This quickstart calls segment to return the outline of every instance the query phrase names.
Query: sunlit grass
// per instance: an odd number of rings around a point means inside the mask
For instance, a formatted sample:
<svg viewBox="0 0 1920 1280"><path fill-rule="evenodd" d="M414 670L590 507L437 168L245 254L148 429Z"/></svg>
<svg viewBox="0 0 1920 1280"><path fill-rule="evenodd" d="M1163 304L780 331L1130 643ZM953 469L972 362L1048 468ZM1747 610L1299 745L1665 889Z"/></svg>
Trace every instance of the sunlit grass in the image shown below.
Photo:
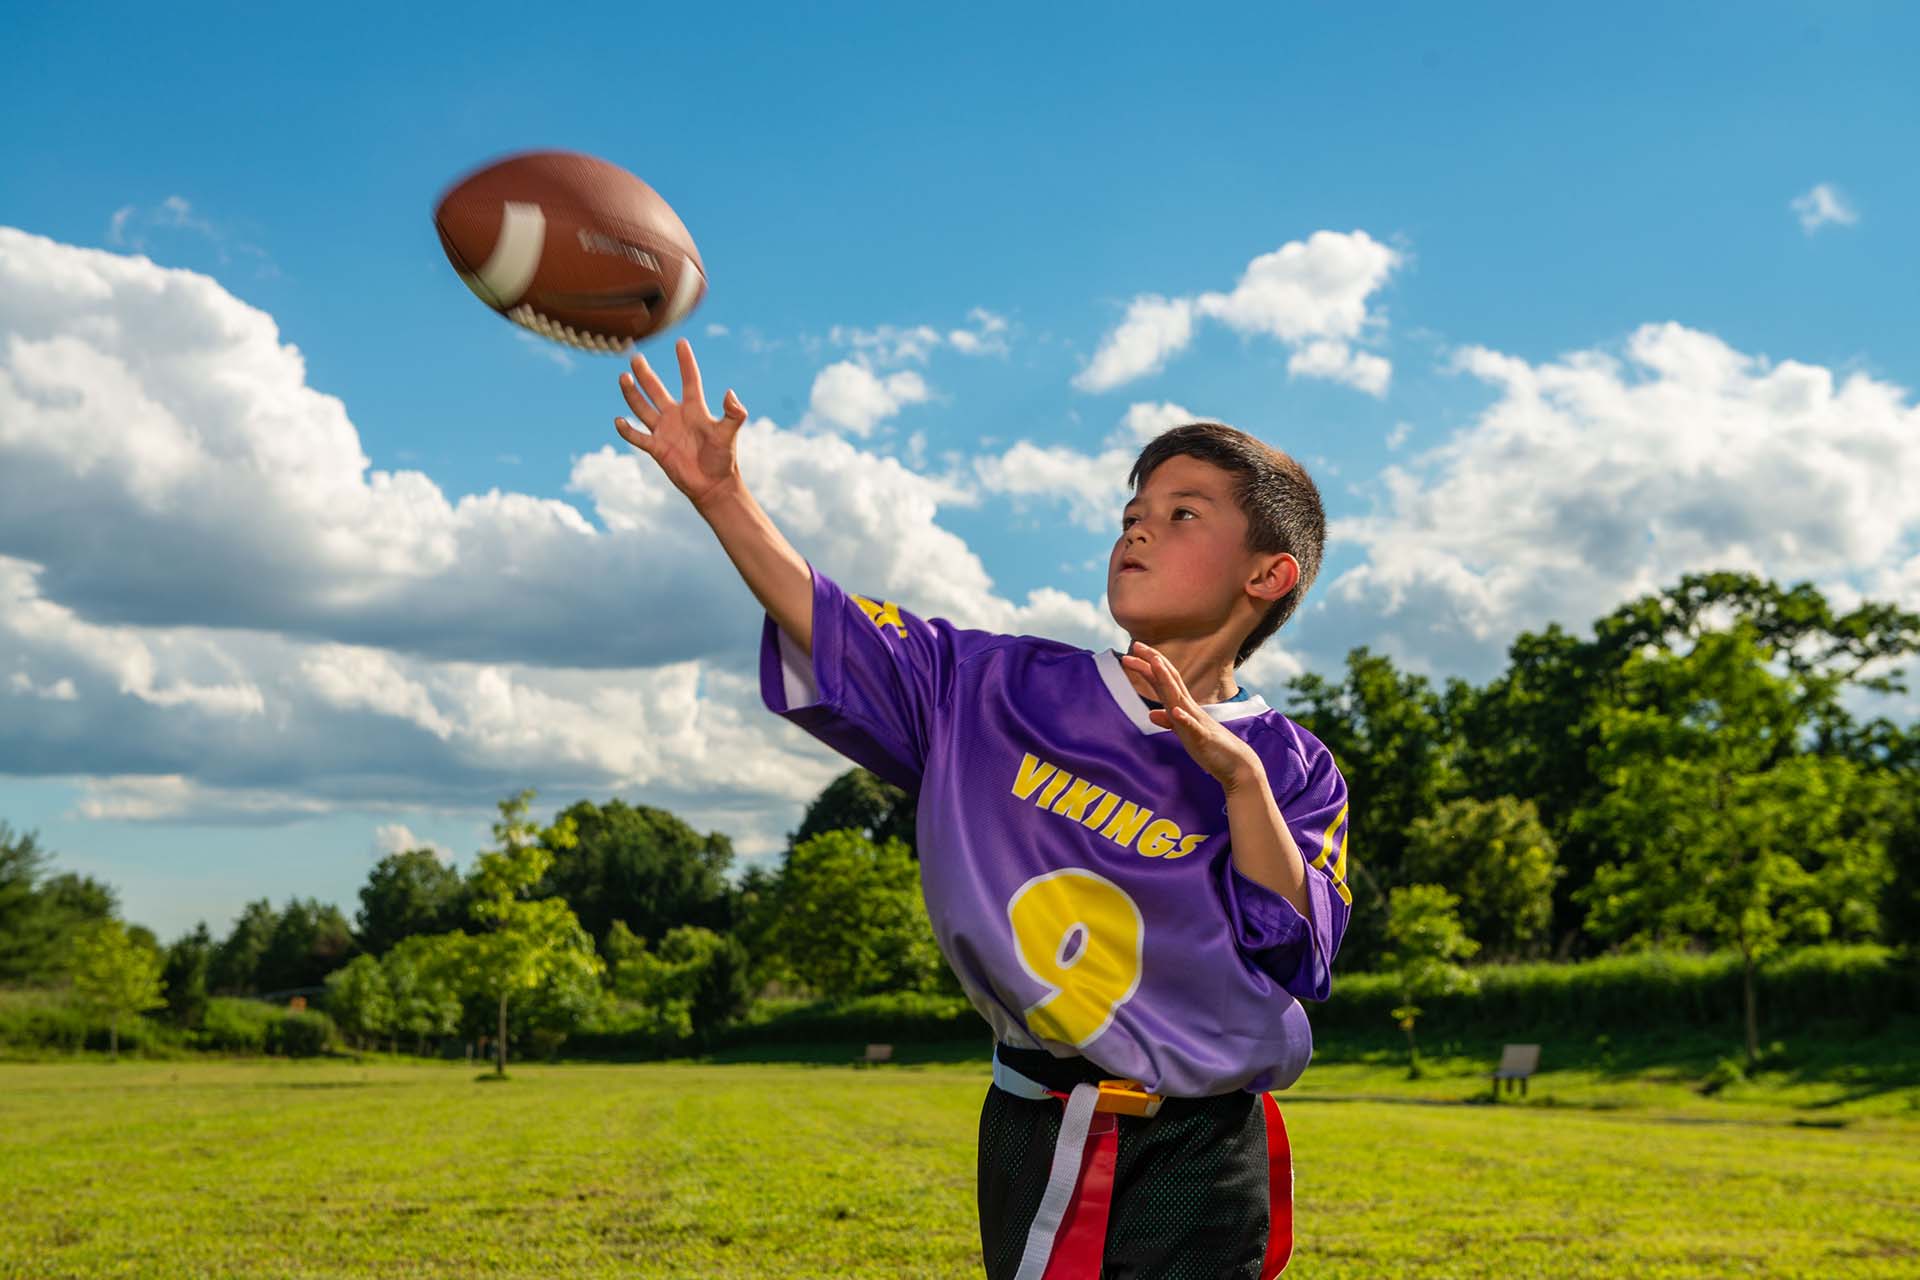
<svg viewBox="0 0 1920 1280"><path fill-rule="evenodd" d="M0 1274L8 1277L827 1276L979 1276L972 1160L985 1064L939 1063L869 1069L807 1064L518 1066L505 1084L480 1084L467 1064L102 1061L0 1065L0 1177L10 1218L0 1230ZM1810 1109L1766 1097L1704 1099L1682 1084L1541 1077L1524 1105L1464 1105L1478 1061L1412 1081L1392 1063L1322 1063L1283 1104L1296 1147L1299 1250L1290 1277L1910 1276L1920 1269L1912 1223L1920 1218L1920 1123L1904 1090ZM1800 1127L1812 1115L1842 1128Z"/></svg>

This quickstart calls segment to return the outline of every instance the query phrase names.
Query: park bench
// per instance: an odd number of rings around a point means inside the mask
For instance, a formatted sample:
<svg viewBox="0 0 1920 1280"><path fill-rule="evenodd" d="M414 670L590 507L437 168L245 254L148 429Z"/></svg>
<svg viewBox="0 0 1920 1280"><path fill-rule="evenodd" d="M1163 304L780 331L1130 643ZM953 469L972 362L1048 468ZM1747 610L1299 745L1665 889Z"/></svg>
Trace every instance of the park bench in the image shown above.
<svg viewBox="0 0 1920 1280"><path fill-rule="evenodd" d="M863 1064L876 1064L890 1061L894 1047L890 1044L867 1044L862 1060Z"/></svg>
<svg viewBox="0 0 1920 1280"><path fill-rule="evenodd" d="M1505 1080L1509 1094L1517 1080L1522 1097L1526 1095L1528 1078L1537 1071L1541 1046L1537 1044L1506 1044L1503 1048L1501 1061L1495 1071L1491 1073L1494 1095L1497 1100L1501 1082Z"/></svg>

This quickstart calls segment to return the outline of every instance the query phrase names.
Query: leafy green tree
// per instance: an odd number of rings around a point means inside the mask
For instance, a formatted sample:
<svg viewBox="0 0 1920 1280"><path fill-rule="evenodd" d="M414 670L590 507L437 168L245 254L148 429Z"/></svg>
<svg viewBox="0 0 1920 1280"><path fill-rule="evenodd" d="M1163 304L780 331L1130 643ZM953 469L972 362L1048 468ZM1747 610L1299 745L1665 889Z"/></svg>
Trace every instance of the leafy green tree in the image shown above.
<svg viewBox="0 0 1920 1280"><path fill-rule="evenodd" d="M260 992L273 992L320 986L329 972L345 963L355 953L351 928L337 906L314 899L290 898L285 908L278 915L256 965L255 981Z"/></svg>
<svg viewBox="0 0 1920 1280"><path fill-rule="evenodd" d="M390 854L380 859L369 874L367 883L359 890L360 905L355 918L358 945L370 954L382 955L406 937L455 931L468 918L462 879L457 871L443 863L432 849L416 849Z"/></svg>
<svg viewBox="0 0 1920 1280"><path fill-rule="evenodd" d="M614 920L623 920L642 937L658 938L674 927L688 924L724 931L729 925L730 894L725 876L734 856L730 840L719 832L702 835L669 811L642 805L632 807L617 799L600 806L583 799L563 811L556 821L572 824L576 843L550 850L553 862L531 896L565 898L586 930L603 945Z"/></svg>
<svg viewBox="0 0 1920 1280"><path fill-rule="evenodd" d="M1684 937L1735 949L1742 957L1746 1053L1750 1065L1758 1058L1757 966L1788 942L1877 934L1877 903L1891 871L1885 851L1891 805L1888 776L1847 759L1796 750L1816 703L1792 675L1775 675L1759 627L1741 619L1729 631L1705 633L1685 656L1651 651L1628 659L1620 703L1601 708L1595 766L1611 789L1577 818L1632 854L1601 866L1579 897L1589 910L1589 929L1598 936L1634 946Z"/></svg>
<svg viewBox="0 0 1920 1280"><path fill-rule="evenodd" d="M1490 801L1464 798L1443 802L1433 814L1415 819L1409 830L1406 873L1413 882L1445 885L1458 892L1462 924L1486 956L1508 959L1536 953L1551 921L1553 886L1562 873L1555 863L1555 842L1541 824L1531 802L1503 796Z"/></svg>
<svg viewBox="0 0 1920 1280"><path fill-rule="evenodd" d="M166 951L162 976L170 1016L179 1026L195 1028L202 1025L208 1000L208 984L214 946L209 930L203 920L192 932L180 936Z"/></svg>
<svg viewBox="0 0 1920 1280"><path fill-rule="evenodd" d="M119 1021L165 1004L161 983L161 958L152 948L132 942L120 921L109 919L84 921L70 935L74 1001L90 1014L108 1018L111 1056L117 1060Z"/></svg>
<svg viewBox="0 0 1920 1280"><path fill-rule="evenodd" d="M691 1040L709 1044L714 1034L745 1011L749 1002L745 950L737 940L692 925L668 931L655 951L617 920L609 934L608 958L613 992L638 1005L647 1013L646 1032L669 1043Z"/></svg>
<svg viewBox="0 0 1920 1280"><path fill-rule="evenodd" d="M277 918L269 900L263 898L249 903L236 919L227 937L216 947L210 967L209 980L211 993L223 995L249 995L260 989L256 985L256 971L275 930Z"/></svg>
<svg viewBox="0 0 1920 1280"><path fill-rule="evenodd" d="M798 979L823 996L836 997L894 990L920 990L936 980L941 961L919 889L917 865L905 845L894 839L879 845L854 831L829 831L797 845L788 852L779 880L767 942L780 953Z"/></svg>
<svg viewBox="0 0 1920 1280"><path fill-rule="evenodd" d="M1391 1014L1407 1035L1409 1075L1419 1074L1414 1026L1422 1011L1415 1001L1477 987L1477 979L1457 963L1472 957L1479 947L1465 932L1455 912L1459 899L1440 885L1420 884L1396 887L1389 895L1387 934L1389 969L1398 977L1402 1002Z"/></svg>
<svg viewBox="0 0 1920 1280"><path fill-rule="evenodd" d="M1387 889L1405 882L1405 855L1409 829L1415 819L1432 811L1441 797L1458 791L1455 749L1444 702L1423 676L1399 674L1390 659L1359 646L1347 654L1345 680L1335 684L1309 672L1288 682L1292 700L1287 714L1327 745L1349 786L1353 835L1350 877L1355 892L1348 929L1342 944L1342 963L1363 968L1380 960L1385 939Z"/></svg>
<svg viewBox="0 0 1920 1280"><path fill-rule="evenodd" d="M37 833L16 834L5 822L0 822L0 983L23 983L45 981L55 967L53 953L59 939L58 923L41 896L39 882L50 856L38 846Z"/></svg>
<svg viewBox="0 0 1920 1280"><path fill-rule="evenodd" d="M325 1004L327 1012L356 1045L363 1046L393 1033L397 1019L397 1008L380 961L371 955L363 954L325 976Z"/></svg>
<svg viewBox="0 0 1920 1280"><path fill-rule="evenodd" d="M596 981L605 967L567 902L559 898L526 899L522 896L539 884L552 863L554 849L571 847L575 839L572 821L564 816L544 830L529 822L526 814L536 792L529 788L516 797L498 802L502 818L492 826L499 848L479 854L471 878L473 917L487 929L467 942L465 959L475 987L497 999L496 1075L505 1076L509 1002L515 995L531 992L560 978Z"/></svg>
<svg viewBox="0 0 1920 1280"><path fill-rule="evenodd" d="M917 802L913 796L858 765L835 778L810 804L799 828L789 839L789 845L796 845L824 832L849 829L858 831L877 844L893 838L915 850Z"/></svg>
<svg viewBox="0 0 1920 1280"><path fill-rule="evenodd" d="M462 931L449 934L408 936L392 947L379 960L395 1009L391 1033L413 1035L416 1053L423 1053L428 1038L454 1034L460 1029L462 1012L459 990L465 946L471 941Z"/></svg>

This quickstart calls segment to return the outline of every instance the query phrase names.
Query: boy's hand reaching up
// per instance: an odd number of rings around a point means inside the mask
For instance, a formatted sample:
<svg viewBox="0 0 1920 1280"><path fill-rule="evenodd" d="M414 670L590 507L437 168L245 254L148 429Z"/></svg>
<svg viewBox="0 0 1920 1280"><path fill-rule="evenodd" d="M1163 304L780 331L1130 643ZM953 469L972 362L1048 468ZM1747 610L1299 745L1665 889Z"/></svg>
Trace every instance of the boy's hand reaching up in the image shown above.
<svg viewBox="0 0 1920 1280"><path fill-rule="evenodd" d="M683 338L676 345L682 380L682 398L672 398L643 355L633 355L631 372L621 374L620 388L640 427L616 417L616 430L627 441L654 459L669 480L698 508L738 481L736 438L748 412L731 389L724 394L723 417L715 419L707 409L700 374L689 342Z"/></svg>
<svg viewBox="0 0 1920 1280"><path fill-rule="evenodd" d="M1135 641L1129 654L1120 657L1123 665L1153 682L1163 709L1149 709L1149 718L1156 724L1171 728L1193 759L1220 782L1227 794L1264 777L1264 766L1252 748L1204 711L1191 695L1177 669L1151 646Z"/></svg>

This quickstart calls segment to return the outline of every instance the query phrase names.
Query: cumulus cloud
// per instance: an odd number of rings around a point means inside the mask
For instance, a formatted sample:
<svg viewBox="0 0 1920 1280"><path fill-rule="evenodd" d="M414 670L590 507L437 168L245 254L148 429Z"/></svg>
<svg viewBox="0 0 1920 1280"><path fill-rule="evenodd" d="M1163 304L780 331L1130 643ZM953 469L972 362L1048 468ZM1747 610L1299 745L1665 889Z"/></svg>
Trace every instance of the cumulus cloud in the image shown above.
<svg viewBox="0 0 1920 1280"><path fill-rule="evenodd" d="M0 740L0 773L86 779L80 814L104 820L272 822L343 810L482 807L529 784L548 794L643 794L690 817L725 816L742 851L776 847L798 806L845 764L760 706L755 659L761 614L709 532L643 454L612 444L575 460L567 491L586 505L497 491L451 502L423 472L371 470L342 402L308 386L300 352L281 341L272 319L197 274L0 228ZM971 484L922 474L833 434L802 434L761 418L742 429L742 468L760 501L815 565L851 587L972 626L1105 644L1113 624L1093 603L1043 589L1018 602L1000 598L976 554L938 521L941 509L978 501Z"/></svg>
<svg viewBox="0 0 1920 1280"><path fill-rule="evenodd" d="M1857 212L1837 189L1828 183L1820 183L1790 201L1790 207L1797 217L1804 232L1810 236L1825 225L1853 226L1858 220Z"/></svg>
<svg viewBox="0 0 1920 1280"><path fill-rule="evenodd" d="M1669 585L1689 570L1742 569L1786 582L1810 580L1838 601L1865 591L1913 608L1920 599L1920 414L1908 390L1859 372L1843 377L1822 366L1743 353L1711 334L1668 322L1638 328L1618 353L1591 349L1539 364L1476 346L1457 352L1454 365L1498 390L1499 400L1453 438L1382 474L1384 510L1330 522L1330 540L1363 549L1367 559L1323 588L1343 644L1370 642L1390 648L1421 670L1489 676L1512 634L1557 620L1578 626L1636 595Z"/></svg>
<svg viewBox="0 0 1920 1280"><path fill-rule="evenodd" d="M1359 230L1346 234L1324 230L1253 259L1232 291L1171 298L1148 294L1133 299L1121 324L1104 338L1087 366L1072 380L1077 389L1102 392L1161 370L1167 360L1189 346L1198 317L1212 318L1241 334L1270 336L1295 350L1288 367L1291 375L1330 378L1379 396L1385 393L1391 366L1382 356L1353 352L1352 344L1385 322L1368 309L1368 301L1402 262L1402 255Z"/></svg>
<svg viewBox="0 0 1920 1280"><path fill-rule="evenodd" d="M383 858L390 855L424 849L433 853L438 861L444 865L451 865L454 860L453 851L443 844L418 836L404 823L388 823L376 826L372 844L375 858Z"/></svg>
<svg viewBox="0 0 1920 1280"><path fill-rule="evenodd" d="M1091 452L1064 445L1044 446L1021 440L1000 453L973 459L974 476L983 490L1026 501L1065 504L1070 520L1092 532L1116 531L1120 510L1132 494L1125 481L1141 446L1168 429L1190 422L1208 420L1173 402L1142 402L1131 405L1099 449Z"/></svg>
<svg viewBox="0 0 1920 1280"><path fill-rule="evenodd" d="M811 388L809 408L817 420L866 436L881 422L897 414L903 406L927 401L931 394L920 374L907 369L882 377L863 364L841 360L821 370Z"/></svg>
<svg viewBox="0 0 1920 1280"><path fill-rule="evenodd" d="M925 364L934 351L944 346L964 355L1007 354L1010 328L1005 318L981 306L968 311L968 325L942 331L927 323L905 326L883 324L869 328L835 325L829 330L828 342L849 349L860 363L882 367L912 363Z"/></svg>

